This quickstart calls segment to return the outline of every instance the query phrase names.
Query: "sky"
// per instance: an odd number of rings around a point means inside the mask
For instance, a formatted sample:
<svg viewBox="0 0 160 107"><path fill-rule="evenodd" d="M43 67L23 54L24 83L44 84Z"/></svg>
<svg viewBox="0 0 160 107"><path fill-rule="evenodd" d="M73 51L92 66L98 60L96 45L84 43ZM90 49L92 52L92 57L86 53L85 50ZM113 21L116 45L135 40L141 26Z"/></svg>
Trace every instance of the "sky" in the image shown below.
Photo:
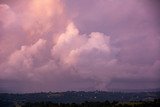
<svg viewBox="0 0 160 107"><path fill-rule="evenodd" d="M89 91L100 90L104 91L127 90L137 90L160 89L160 32L159 7L160 3L159 0L0 0L0 92L22 93L31 92L65 91Z"/></svg>

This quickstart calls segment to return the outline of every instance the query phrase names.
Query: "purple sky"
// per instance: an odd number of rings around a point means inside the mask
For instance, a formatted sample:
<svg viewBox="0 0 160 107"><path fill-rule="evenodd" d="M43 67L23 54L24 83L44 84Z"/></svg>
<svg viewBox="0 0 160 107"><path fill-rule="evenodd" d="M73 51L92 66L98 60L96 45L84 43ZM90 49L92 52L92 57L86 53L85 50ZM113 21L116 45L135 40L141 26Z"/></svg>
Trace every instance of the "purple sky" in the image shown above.
<svg viewBox="0 0 160 107"><path fill-rule="evenodd" d="M77 91L110 90L136 90L155 89L160 88L160 31L159 8L160 2L157 0L0 0L0 92L29 92L52 91L71 91L73 90Z"/></svg>

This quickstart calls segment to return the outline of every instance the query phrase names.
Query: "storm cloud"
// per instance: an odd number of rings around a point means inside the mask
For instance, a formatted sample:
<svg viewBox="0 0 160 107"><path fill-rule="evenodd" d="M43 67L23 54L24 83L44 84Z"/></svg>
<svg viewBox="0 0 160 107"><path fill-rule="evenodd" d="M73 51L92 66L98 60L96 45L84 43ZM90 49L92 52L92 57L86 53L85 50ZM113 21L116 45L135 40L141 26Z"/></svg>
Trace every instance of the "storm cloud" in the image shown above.
<svg viewBox="0 0 160 107"><path fill-rule="evenodd" d="M160 45L159 26L160 28L158 17L159 17L157 9L154 5L157 1L151 3L149 0L124 0L120 1L114 0L80 0L82 1L75 0L65 1L57 0L26 0L13 2L12 0L2 0L0 3L0 77L0 92L29 92L52 91L82 90L86 91L101 90L143 90L160 88L159 80L160 82Z"/></svg>

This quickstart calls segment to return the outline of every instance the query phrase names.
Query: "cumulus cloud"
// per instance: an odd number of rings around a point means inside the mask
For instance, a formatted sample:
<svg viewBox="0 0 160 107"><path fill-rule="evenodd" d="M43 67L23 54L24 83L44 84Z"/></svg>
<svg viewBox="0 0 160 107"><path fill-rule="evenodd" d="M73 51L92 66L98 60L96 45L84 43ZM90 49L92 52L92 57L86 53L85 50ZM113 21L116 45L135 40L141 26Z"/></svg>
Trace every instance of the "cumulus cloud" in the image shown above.
<svg viewBox="0 0 160 107"><path fill-rule="evenodd" d="M54 31L58 30L58 29L60 25L61 21L65 20L64 10L61 2L60 1L60 0L49 0L41 1L43 0L36 1L38 0L33 0L29 2L27 6L28 9L26 10L24 10L24 16L22 20L23 27L30 37L31 36L44 36L44 33L46 33L50 31L50 30L54 30ZM58 25L57 23L58 21ZM64 22L63 24L65 24Z"/></svg>
<svg viewBox="0 0 160 107"><path fill-rule="evenodd" d="M83 4L86 3L85 7L78 6L73 2L74 5L70 6L72 4L68 1L52 0L32 0L28 1L17 1L23 6L12 5L12 3L0 4L0 13L3 17L0 17L0 32L0 92L24 92L47 91L87 90L97 90L136 89L143 89L160 88L158 83L160 80L159 76L160 64L160 59L159 55L160 51L160 40L157 29L157 25L154 23L150 26L147 24L153 22L154 17L146 14L146 11L151 9L146 7L143 3L131 0L130 2L125 0L119 1L102 0L98 2L93 1L93 7L93 11L88 9L89 1L78 1ZM123 12L119 12L116 14L121 6ZM127 6L123 6L124 2L128 4ZM133 29L139 26L139 22L141 30L139 28ZM98 23L99 23L105 26L99 26ZM131 22L132 16L134 24ZM146 24L142 19L146 19ZM137 13L136 11L138 10L143 9ZM87 26L85 25L85 21L87 22ZM106 33L110 31L114 33ZM145 32L142 32L147 29L149 29ZM138 7L134 7L138 4Z"/></svg>
<svg viewBox="0 0 160 107"><path fill-rule="evenodd" d="M31 74L35 66L36 69L36 66L40 66L45 60L44 54L46 53L44 53L46 46L46 41L41 39L39 39L36 43L30 46L21 46L21 49L19 50L17 50L8 57L8 61L7 61L3 64L2 65L4 66L1 66L1 72L2 72L1 76L2 78L13 79L14 77L23 78L26 74L26 76ZM21 77L18 77L20 72L21 75L21 73L25 74Z"/></svg>
<svg viewBox="0 0 160 107"><path fill-rule="evenodd" d="M13 66L14 66L18 67L16 66L24 67L22 66L29 68L32 66L33 66L33 57L35 60L37 56L39 60L41 56L38 54L41 53L46 50L43 48L47 48L45 46L46 41L41 39L39 39L36 43L31 46L27 47L29 46L21 46L21 49L17 51L12 54L11 55L9 59L9 64Z"/></svg>
<svg viewBox="0 0 160 107"><path fill-rule="evenodd" d="M123 51L123 48L118 48L110 43L113 42L110 40L111 36L104 35L103 33L95 32L92 33L88 35L84 34L81 35L76 27L72 23L68 25L68 26L65 33L63 33L59 36L56 46L55 44L52 50L53 57L58 58L57 60L64 63L68 64L68 66L72 66L77 74L78 75L83 79L89 78L93 81L92 86L94 83L94 89L101 89L105 90L112 86L112 81L117 78L121 79L125 78L142 81L141 80L141 78L146 79L154 80L159 81L159 76L155 75L159 72L159 67L157 66L155 67L157 64L158 59L154 62L149 65L146 64L140 65L138 60L137 65L136 63L132 63L132 61L123 62L123 60L119 58L120 53ZM135 55L134 58L136 59L138 56ZM149 88L149 83L148 85L144 86ZM158 84L155 85L154 87L158 87ZM134 56L131 53L132 57ZM137 87L140 88L144 88L142 87ZM157 44L154 46L158 46ZM144 59L146 59L147 55ZM150 62L152 61L151 59Z"/></svg>
<svg viewBox="0 0 160 107"><path fill-rule="evenodd" d="M12 23L13 23L15 19L15 15L13 11L12 11L8 5L4 4L0 4L0 15L1 13L0 21L3 25L3 27L7 27L8 26Z"/></svg>
<svg viewBox="0 0 160 107"><path fill-rule="evenodd" d="M2 2L0 10L1 17L0 20L0 31L1 31L0 38L0 63L1 63L6 60L8 56L14 52L14 51L19 49L23 45L29 45L33 44L39 40L41 37L41 39L50 40L48 44L52 44L52 42L56 40L57 33L61 33L66 26L68 22L65 11L63 8L63 4L61 1L57 0L51 1L53 0L48 0L44 1L40 0L39 1L35 0L28 1L24 0L26 1L16 1L15 4L11 2L7 1Z"/></svg>

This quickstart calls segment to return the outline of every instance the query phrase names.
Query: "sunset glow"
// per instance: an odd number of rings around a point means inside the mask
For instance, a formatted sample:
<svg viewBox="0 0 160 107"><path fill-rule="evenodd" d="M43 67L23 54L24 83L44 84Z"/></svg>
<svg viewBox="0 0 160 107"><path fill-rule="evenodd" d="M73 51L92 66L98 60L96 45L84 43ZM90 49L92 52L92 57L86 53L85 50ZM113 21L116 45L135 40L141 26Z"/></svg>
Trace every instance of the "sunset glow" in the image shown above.
<svg viewBox="0 0 160 107"><path fill-rule="evenodd" d="M78 91L85 90L83 91L102 90L135 90L158 89L160 88L160 50L159 13L156 4L160 3L155 0L0 0L0 92L31 92L54 91L66 91L74 90Z"/></svg>

